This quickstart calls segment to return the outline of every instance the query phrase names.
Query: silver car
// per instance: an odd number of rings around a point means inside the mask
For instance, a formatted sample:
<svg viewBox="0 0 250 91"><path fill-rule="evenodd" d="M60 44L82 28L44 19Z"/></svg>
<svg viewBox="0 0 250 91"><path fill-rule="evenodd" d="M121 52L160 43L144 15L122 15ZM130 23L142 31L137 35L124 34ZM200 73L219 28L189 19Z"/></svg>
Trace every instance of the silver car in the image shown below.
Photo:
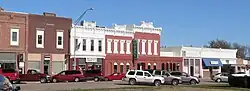
<svg viewBox="0 0 250 91"><path fill-rule="evenodd" d="M144 70L147 71L153 75L155 76L159 76L164 77L165 81L165 84L177 85L181 83L181 78L176 76L172 76L168 71L162 70L153 70L147 69L149 70Z"/></svg>
<svg viewBox="0 0 250 91"><path fill-rule="evenodd" d="M188 83L192 85L195 85L200 83L200 79L199 78L194 76L190 76L190 75L184 72L180 72L174 71L176 72L170 72L170 74L174 76L181 77L182 83Z"/></svg>
<svg viewBox="0 0 250 91"><path fill-rule="evenodd" d="M231 74L227 73L218 73L216 74L212 77L212 79L213 81L218 82L228 82L228 76Z"/></svg>

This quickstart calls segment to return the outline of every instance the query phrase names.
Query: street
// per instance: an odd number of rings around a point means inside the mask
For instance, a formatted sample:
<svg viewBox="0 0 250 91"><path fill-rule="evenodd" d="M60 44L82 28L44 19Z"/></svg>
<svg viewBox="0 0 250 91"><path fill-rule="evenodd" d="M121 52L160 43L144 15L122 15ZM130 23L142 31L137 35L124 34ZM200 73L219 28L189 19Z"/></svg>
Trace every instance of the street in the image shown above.
<svg viewBox="0 0 250 91"><path fill-rule="evenodd" d="M127 85L127 82L117 81L94 82L90 81L91 82L69 82L53 83L48 83L42 84L38 82L39 83L28 82L30 83L22 84L18 84L16 85L20 86L22 91L51 91L64 90L79 89L77 88L85 89L89 89L106 88L116 88L125 87L129 87L132 85ZM210 81L203 81L199 84L227 84L225 83L217 83ZM148 86L146 85L135 85L138 86Z"/></svg>

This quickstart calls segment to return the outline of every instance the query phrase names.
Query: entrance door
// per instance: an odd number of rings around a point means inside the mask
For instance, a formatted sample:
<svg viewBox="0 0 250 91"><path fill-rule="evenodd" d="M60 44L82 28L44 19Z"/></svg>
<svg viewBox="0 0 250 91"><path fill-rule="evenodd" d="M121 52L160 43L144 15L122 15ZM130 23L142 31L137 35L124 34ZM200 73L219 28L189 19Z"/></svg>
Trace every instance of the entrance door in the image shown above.
<svg viewBox="0 0 250 91"><path fill-rule="evenodd" d="M49 58L45 58L44 63L44 74L49 74L50 63L50 59ZM49 59L49 60L48 61L48 59Z"/></svg>
<svg viewBox="0 0 250 91"><path fill-rule="evenodd" d="M190 66L190 75L193 76L194 76L194 67L192 66Z"/></svg>

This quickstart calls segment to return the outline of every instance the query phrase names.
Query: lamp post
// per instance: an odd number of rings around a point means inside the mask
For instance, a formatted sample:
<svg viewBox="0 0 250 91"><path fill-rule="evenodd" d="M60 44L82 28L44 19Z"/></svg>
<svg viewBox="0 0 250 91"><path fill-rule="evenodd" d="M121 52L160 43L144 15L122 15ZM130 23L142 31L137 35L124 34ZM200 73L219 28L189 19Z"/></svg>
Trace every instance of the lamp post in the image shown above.
<svg viewBox="0 0 250 91"><path fill-rule="evenodd" d="M94 10L94 8L88 8L90 9L86 9L79 17L74 23L73 27L75 31L74 32L74 62L73 60L74 64L74 68L72 69L76 69L76 48L77 44L76 46L76 40L75 42L76 38L76 30L75 26L80 22L83 17L87 12L87 11Z"/></svg>

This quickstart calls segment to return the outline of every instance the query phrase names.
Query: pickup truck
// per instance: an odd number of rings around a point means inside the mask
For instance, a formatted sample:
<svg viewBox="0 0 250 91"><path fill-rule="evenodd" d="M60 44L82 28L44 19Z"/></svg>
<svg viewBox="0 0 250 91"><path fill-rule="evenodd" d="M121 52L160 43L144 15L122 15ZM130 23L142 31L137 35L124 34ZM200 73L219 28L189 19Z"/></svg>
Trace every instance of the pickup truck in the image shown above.
<svg viewBox="0 0 250 91"><path fill-rule="evenodd" d="M49 80L50 76L46 74L41 73L38 71L33 69L29 69L27 72L27 74L21 74L19 75L20 79L20 81L40 81L41 83L45 83L49 82Z"/></svg>
<svg viewBox="0 0 250 91"><path fill-rule="evenodd" d="M0 67L0 74L5 75L3 76L7 76L5 77L9 79L11 83L19 83L20 79L19 76L19 72L14 69L1 69Z"/></svg>

